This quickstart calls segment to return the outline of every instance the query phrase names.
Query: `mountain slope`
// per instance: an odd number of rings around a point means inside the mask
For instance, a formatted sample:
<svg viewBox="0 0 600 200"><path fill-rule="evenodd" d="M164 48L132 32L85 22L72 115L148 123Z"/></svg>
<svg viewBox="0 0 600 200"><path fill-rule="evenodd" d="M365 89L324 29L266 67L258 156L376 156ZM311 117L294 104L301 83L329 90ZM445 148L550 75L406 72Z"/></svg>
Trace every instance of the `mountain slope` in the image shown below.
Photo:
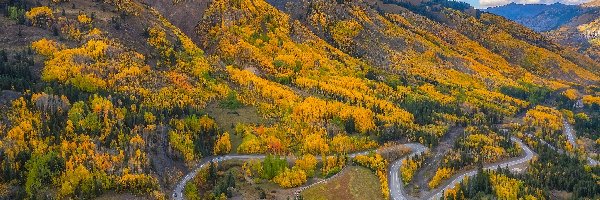
<svg viewBox="0 0 600 200"><path fill-rule="evenodd" d="M30 0L0 1L6 13L0 19L5 29L1 31L0 58L0 81L3 90L11 90L2 99L0 118L0 188L5 189L0 198L12 199L52 197L61 198L94 198L115 191L162 198L173 189L181 175L196 163L213 154L248 154L301 155L309 164L313 155L326 156L320 170L300 168L287 169L277 157L261 163L230 164L254 179L276 182L283 186L300 185L305 184L308 172L325 176L335 173L346 164L345 154L379 147L390 141L416 141L434 147L454 126L466 126L464 133L488 143L476 147L493 150L492 160L507 158L514 154L508 135L494 129L504 119L539 104L557 104L566 89L571 94L593 94L600 78L598 63L564 47L525 27L492 14L480 12L464 3L440 0L418 2L387 0L344 1L336 0L295 1L291 0L235 0L147 1L125 0L88 1L84 0L54 1L45 6ZM202 195L225 197L234 195L228 189L237 180L257 193L254 185L217 167L184 187L186 192L202 191ZM360 157L376 167L384 197L388 191L383 157ZM476 166L475 160L465 160L456 167ZM269 165L268 172L256 172L262 165ZM590 96L584 104L596 99Z"/></svg>
<svg viewBox="0 0 600 200"><path fill-rule="evenodd" d="M582 4L583 7L599 7L600 5L600 1L596 0L595 0Z"/></svg>
<svg viewBox="0 0 600 200"><path fill-rule="evenodd" d="M598 43L599 35L599 27L600 9L597 7L588 7L587 11L571 20L570 22L557 29L551 31L546 34L547 36L560 43L573 48L587 55L591 58L597 61L600 59L600 48Z"/></svg>
<svg viewBox="0 0 600 200"><path fill-rule="evenodd" d="M454 57L467 51L466 46L460 47L464 43L456 42L462 39L474 40L473 45L492 50L493 54L502 56L504 59L493 58L487 59L486 51L471 54L467 57L488 61L483 66L496 68L501 73L511 73L507 63L501 61L509 60L510 64L523 67L539 76L546 77L550 75L564 74L567 70L574 73L571 78L561 77L567 79L576 80L579 75L587 78L577 80L592 79L597 79L597 75L580 68L578 65L594 71L598 69L598 64L575 54L579 59L569 57L570 53L560 48L544 37L525 28L488 14L476 14L482 17L473 18L469 15L475 11L471 9L467 12L457 12L446 9L426 10L425 6L434 5L430 3L419 5L408 5L397 1L398 5L395 11L392 4L382 4L383 2L372 1L374 5L384 12L388 11L385 16L379 16L369 17L375 12L367 13L367 20L352 17L352 9L370 9L365 5L354 5L348 3L332 8L322 6L318 3L328 1L311 1L310 4L288 8L292 15L312 26L311 29L326 39L338 44L353 45L351 49L340 45L339 47L354 55L359 56L366 53L375 55L366 55L363 59L370 60L374 62L385 62L389 63L388 59L382 59L381 56L390 53L382 52L386 48L371 48L376 46L394 48L406 55L407 50L418 52L424 51L422 43L440 42L445 40L451 44L447 46L443 44L435 45L463 52L447 52L445 57ZM351 42L335 41L330 31L338 21L344 22L350 19L334 19L348 16L357 22L366 24L361 32ZM368 20L374 19L379 20L384 19L383 23L389 19L394 20L394 17L401 26L395 25L396 35L390 36L386 30L372 25L378 25L377 21L373 23ZM306 20L322 12L315 7L324 10L327 24L322 25ZM532 61L528 57L549 57L535 54L550 54L549 61ZM417 44L384 44L403 40L416 40ZM499 31L506 33L505 38L492 38L503 34L487 34L486 31ZM404 18L415 18L414 25L410 26ZM442 37L441 33L455 34L456 40L452 37ZM409 31L404 36L402 31L408 25ZM414 13L421 13L431 18L424 18ZM550 66L551 62L563 64L555 66ZM429 34L422 36L410 32ZM400 66L410 66L402 63L395 63ZM341 11L345 6L347 10L345 14ZM302 16L303 11L308 10L307 15ZM290 2L285 5L294 6ZM512 45L507 41L515 41ZM456 62L450 66L458 66ZM337 5L333 4L320 3L326 5ZM475 43L484 44L482 47ZM432 39L438 41L427 41ZM380 45L370 45L374 43Z"/></svg>
<svg viewBox="0 0 600 200"><path fill-rule="evenodd" d="M558 3L548 5L546 4L527 4L523 5L521 4L511 3L503 6L487 8L484 11L496 14L517 22L539 32L543 32L553 30L567 23L577 16L582 14L583 9L575 5L566 5Z"/></svg>
<svg viewBox="0 0 600 200"><path fill-rule="evenodd" d="M573 5L554 4L548 5L543 4L537 5L532 5L510 4L503 6L485 9L486 12L497 14L524 25L538 32L544 32L543 34L557 43L561 44L585 55L598 62L600 59L600 50L598 46L598 18L600 18L600 10L593 1L579 6Z"/></svg>

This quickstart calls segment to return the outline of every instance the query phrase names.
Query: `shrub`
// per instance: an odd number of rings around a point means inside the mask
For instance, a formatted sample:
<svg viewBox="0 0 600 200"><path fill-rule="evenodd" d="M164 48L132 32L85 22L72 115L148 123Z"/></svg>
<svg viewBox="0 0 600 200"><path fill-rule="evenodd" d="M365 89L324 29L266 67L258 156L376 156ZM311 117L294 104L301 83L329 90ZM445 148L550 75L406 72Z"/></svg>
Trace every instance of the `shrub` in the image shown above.
<svg viewBox="0 0 600 200"><path fill-rule="evenodd" d="M154 177L144 174L125 174L119 179L118 184L118 189L121 191L129 191L133 193L138 194L150 193L158 188L158 180Z"/></svg>
<svg viewBox="0 0 600 200"><path fill-rule="evenodd" d="M231 145L229 133L226 132L222 134L224 135L219 136L219 137L216 142L214 148L214 154L217 155L226 154L230 152L231 150Z"/></svg>
<svg viewBox="0 0 600 200"><path fill-rule="evenodd" d="M25 10L16 6L9 6L8 9L8 15L9 19L18 21L19 24L23 24L25 20L24 15L25 17Z"/></svg>
<svg viewBox="0 0 600 200"><path fill-rule="evenodd" d="M441 182L442 180L447 179L451 177L453 173L453 170L450 168L446 168L442 167L437 170L436 173L432 179L428 184L428 185L430 188L434 188L438 186Z"/></svg>
<svg viewBox="0 0 600 200"><path fill-rule="evenodd" d="M30 21L31 21L34 26L42 27L46 26L46 27L50 25L54 19L52 11L49 7L45 6L40 6L42 7L35 7L33 8L29 11L25 13L25 17Z"/></svg>
<svg viewBox="0 0 600 200"><path fill-rule="evenodd" d="M306 173L302 170L298 168L294 168L290 169L286 168L283 172L274 177L273 181L278 184L282 187L287 188L296 187L306 183L307 179L307 177Z"/></svg>
<svg viewBox="0 0 600 200"><path fill-rule="evenodd" d="M295 167L304 171L307 175L312 177L314 174L317 161L316 157L310 154L306 154L300 159L296 160Z"/></svg>
<svg viewBox="0 0 600 200"><path fill-rule="evenodd" d="M281 158L278 156L267 155L263 162L262 163L263 174L263 178L268 179L272 179L281 172L288 167L287 162L286 160Z"/></svg>

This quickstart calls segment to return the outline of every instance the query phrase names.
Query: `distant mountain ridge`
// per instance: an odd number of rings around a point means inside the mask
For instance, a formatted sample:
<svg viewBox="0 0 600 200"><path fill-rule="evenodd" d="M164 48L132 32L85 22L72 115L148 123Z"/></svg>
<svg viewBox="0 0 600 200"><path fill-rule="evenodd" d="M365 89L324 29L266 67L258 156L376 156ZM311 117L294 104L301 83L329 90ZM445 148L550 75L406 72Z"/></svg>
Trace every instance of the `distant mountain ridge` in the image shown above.
<svg viewBox="0 0 600 200"><path fill-rule="evenodd" d="M512 3L503 6L493 7L485 9L485 11L502 16L519 23L539 32L543 32L553 30L569 22L577 16L582 14L585 10L581 7L576 5L567 5L559 3L549 4L551 5L541 4L520 4Z"/></svg>
<svg viewBox="0 0 600 200"><path fill-rule="evenodd" d="M591 1L587 3L582 4L581 6L586 7L599 7L600 5L600 0L593 0L595 1Z"/></svg>
<svg viewBox="0 0 600 200"><path fill-rule="evenodd" d="M526 5L513 3L507 5L490 8L483 10L484 11L499 15L528 27L535 31L540 32L546 37L565 46L570 47L577 51L599 62L600 58L600 0L596 0L580 5L568 5L557 3L549 5L543 4L530 4Z"/></svg>

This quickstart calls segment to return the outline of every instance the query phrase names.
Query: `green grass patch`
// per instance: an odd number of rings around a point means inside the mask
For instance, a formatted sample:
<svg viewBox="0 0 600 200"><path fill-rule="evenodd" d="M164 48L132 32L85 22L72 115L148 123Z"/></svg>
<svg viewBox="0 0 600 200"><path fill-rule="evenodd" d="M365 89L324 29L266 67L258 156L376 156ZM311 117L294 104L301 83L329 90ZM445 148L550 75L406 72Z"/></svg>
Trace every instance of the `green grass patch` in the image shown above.
<svg viewBox="0 0 600 200"><path fill-rule="evenodd" d="M350 166L342 172L343 174L326 183L316 185L306 190L301 193L304 199L310 200L315 199L321 200L332 199L360 200L367 199L384 199L383 195L381 191L379 179L371 170L363 167L354 166Z"/></svg>
<svg viewBox="0 0 600 200"><path fill-rule="evenodd" d="M233 91L229 93L227 97L220 102L220 107L223 108L231 109L231 110L240 108L244 105L237 99L237 93L234 91Z"/></svg>

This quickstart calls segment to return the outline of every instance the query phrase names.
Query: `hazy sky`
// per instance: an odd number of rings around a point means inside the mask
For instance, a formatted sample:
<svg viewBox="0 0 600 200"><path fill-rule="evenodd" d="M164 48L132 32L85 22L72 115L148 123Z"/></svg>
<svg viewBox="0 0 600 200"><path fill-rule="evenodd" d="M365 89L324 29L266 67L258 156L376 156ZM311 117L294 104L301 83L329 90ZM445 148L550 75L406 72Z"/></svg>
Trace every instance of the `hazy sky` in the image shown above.
<svg viewBox="0 0 600 200"><path fill-rule="evenodd" d="M558 2L565 4L579 4L584 3L589 1L591 0L460 0L470 4L476 8L484 8L494 6L498 6L508 4L512 2L513 2L521 4L550 4Z"/></svg>

